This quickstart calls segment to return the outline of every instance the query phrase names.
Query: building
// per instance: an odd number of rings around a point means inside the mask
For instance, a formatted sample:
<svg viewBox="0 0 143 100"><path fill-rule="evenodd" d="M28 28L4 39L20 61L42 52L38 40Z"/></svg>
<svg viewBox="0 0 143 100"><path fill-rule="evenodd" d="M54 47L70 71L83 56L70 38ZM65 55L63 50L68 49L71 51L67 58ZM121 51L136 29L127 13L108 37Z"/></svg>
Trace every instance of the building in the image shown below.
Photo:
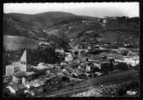
<svg viewBox="0 0 143 100"><path fill-rule="evenodd" d="M50 43L43 41L39 42L39 45L42 46L46 46L50 45Z"/></svg>
<svg viewBox="0 0 143 100"><path fill-rule="evenodd" d="M67 53L67 56L65 57L65 61L69 62L73 60L73 57L71 53Z"/></svg>
<svg viewBox="0 0 143 100"><path fill-rule="evenodd" d="M21 71L22 72L26 72L27 70L27 52L25 49L19 61L15 62L14 61L11 65L7 65L6 68L6 76L8 76L12 75L17 72Z"/></svg>
<svg viewBox="0 0 143 100"><path fill-rule="evenodd" d="M64 49L60 49L56 48L55 51L57 53L64 54L65 53Z"/></svg>
<svg viewBox="0 0 143 100"><path fill-rule="evenodd" d="M133 56L135 57L125 57L122 59L115 59L116 62L123 62L128 64L134 67L135 66L138 64L139 64L139 57L137 56Z"/></svg>
<svg viewBox="0 0 143 100"><path fill-rule="evenodd" d="M14 66L10 65L7 65L6 68L6 76L8 76L13 75L14 71Z"/></svg>

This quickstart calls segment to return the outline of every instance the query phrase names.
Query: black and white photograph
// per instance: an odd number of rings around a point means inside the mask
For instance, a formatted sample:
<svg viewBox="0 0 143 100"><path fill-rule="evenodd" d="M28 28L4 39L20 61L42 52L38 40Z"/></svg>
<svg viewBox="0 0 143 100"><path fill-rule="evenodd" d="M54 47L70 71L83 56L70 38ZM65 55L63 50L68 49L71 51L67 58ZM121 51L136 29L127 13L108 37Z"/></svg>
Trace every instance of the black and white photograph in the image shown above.
<svg viewBox="0 0 143 100"><path fill-rule="evenodd" d="M27 3L22 3L3 3L3 62L2 71L3 69L2 94L3 97L52 97L140 97L140 22L140 2L68 2L39 2Z"/></svg>

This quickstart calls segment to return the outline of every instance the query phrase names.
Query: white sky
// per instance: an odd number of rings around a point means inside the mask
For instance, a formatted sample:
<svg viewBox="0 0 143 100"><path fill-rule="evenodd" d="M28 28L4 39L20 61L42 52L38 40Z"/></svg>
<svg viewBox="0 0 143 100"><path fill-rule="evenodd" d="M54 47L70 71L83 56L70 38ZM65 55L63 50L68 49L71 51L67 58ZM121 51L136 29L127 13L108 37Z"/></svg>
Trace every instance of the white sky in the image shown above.
<svg viewBox="0 0 143 100"><path fill-rule="evenodd" d="M133 2L115 3L107 2L109 3L104 2L100 3L95 3L91 2L93 3L4 3L4 13L18 13L33 14L45 12L52 11L57 11L70 12L74 14L80 15L84 15L97 17L112 16L125 16L134 17L139 16L139 3L137 2Z"/></svg>

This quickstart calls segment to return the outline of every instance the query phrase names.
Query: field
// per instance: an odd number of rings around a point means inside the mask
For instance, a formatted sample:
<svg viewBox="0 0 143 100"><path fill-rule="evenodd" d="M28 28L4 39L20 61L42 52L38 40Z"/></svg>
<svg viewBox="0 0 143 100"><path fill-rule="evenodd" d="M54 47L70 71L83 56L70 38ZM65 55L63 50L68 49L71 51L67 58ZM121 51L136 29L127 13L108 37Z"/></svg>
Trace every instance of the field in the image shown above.
<svg viewBox="0 0 143 100"><path fill-rule="evenodd" d="M117 84L115 85L128 82L132 80L138 80L138 74L137 72L133 70L130 70L128 71L116 73L110 73L109 75L103 76L93 79L85 80L81 82L80 82L67 86L63 89L59 90L55 90L55 92L48 94L45 93L44 96L49 97L54 96L55 98L55 96L59 97L63 96L61 97L66 96L72 96L72 95L80 93L89 91L89 88L90 90L92 86L92 89L98 89L100 90L101 89L101 85L104 85L103 89L106 86L107 87L111 85L112 83L112 85ZM114 88L113 86L112 88ZM95 94L94 96L96 96Z"/></svg>
<svg viewBox="0 0 143 100"><path fill-rule="evenodd" d="M33 39L31 39L21 36L6 35L5 34L3 38L4 40L3 44L4 43L3 45L5 50L8 51L13 51L20 50L25 48L30 49L36 49L38 46L38 41L37 41Z"/></svg>

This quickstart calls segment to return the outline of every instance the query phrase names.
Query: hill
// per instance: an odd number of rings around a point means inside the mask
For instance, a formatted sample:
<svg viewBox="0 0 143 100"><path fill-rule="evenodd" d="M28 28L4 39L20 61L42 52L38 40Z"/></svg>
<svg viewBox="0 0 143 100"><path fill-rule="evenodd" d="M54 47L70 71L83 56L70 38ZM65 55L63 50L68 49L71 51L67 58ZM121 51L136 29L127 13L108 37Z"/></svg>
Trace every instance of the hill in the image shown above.
<svg viewBox="0 0 143 100"><path fill-rule="evenodd" d="M134 45L139 45L139 18L129 18L125 17L105 18L104 19L100 18L85 16L78 16L70 13L60 12L48 12L46 13L42 13L33 15L25 14L20 14L14 13L4 14L3 21L3 29L4 29L3 33L4 35L8 35L23 36L27 38L31 38L37 40L42 40L51 41L51 37L56 37L56 39L54 39L54 42L59 43L59 41L69 42L70 39L73 39L76 45L82 41L89 41L87 40L102 42L128 42ZM103 20L106 20L106 24L104 26Z"/></svg>

